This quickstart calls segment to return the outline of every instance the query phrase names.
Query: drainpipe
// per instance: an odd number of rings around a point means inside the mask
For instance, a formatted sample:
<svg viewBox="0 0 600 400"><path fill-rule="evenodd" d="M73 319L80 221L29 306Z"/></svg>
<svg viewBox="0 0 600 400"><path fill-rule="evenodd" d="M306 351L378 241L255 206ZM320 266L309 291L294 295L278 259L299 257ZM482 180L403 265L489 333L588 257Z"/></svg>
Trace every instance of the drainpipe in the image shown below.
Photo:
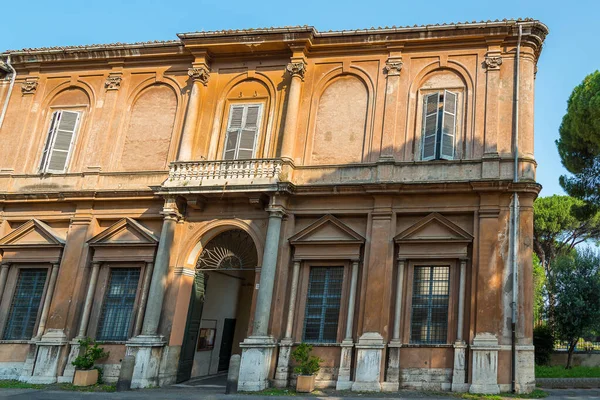
<svg viewBox="0 0 600 400"><path fill-rule="evenodd" d="M512 215L513 219L512 224L513 226L511 238L512 244L512 258L511 262L512 274L512 305L511 328L511 339L512 361L511 375L512 381L512 392L516 393L516 329L517 319L518 269L518 239L517 235L519 223L519 202L517 190L515 186L512 202ZM518 166L519 112L520 54L520 49L522 33L522 25L518 24L519 31L516 51L515 72L514 120L514 173L513 183L517 184L519 180L518 171Z"/></svg>
<svg viewBox="0 0 600 400"><path fill-rule="evenodd" d="M7 111L8 105L12 92L16 78L17 73L10 63L10 55L8 55L7 58L6 65L11 72L12 77L11 78L11 82L9 88L0 117L0 128L1 128Z"/></svg>

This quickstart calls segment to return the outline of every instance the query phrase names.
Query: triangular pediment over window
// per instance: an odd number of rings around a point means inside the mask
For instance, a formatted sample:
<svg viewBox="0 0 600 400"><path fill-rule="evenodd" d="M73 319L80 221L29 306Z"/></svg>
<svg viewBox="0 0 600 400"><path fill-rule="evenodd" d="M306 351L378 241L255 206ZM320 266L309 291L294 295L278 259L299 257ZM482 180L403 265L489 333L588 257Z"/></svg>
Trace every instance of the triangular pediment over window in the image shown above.
<svg viewBox="0 0 600 400"><path fill-rule="evenodd" d="M399 250L398 257L442 258L467 257L468 246L473 240L473 236L462 228L442 215L437 213L431 213L397 235L393 240L398 244Z"/></svg>
<svg viewBox="0 0 600 400"><path fill-rule="evenodd" d="M360 258L360 250L365 241L363 237L338 219L331 215L326 215L289 238L290 244L295 247L295 258L306 259L356 259Z"/></svg>
<svg viewBox="0 0 600 400"><path fill-rule="evenodd" d="M60 247L64 246L65 242L64 238L62 237L48 225L36 219L33 219L23 224L7 235L0 239L0 248L32 247Z"/></svg>
<svg viewBox="0 0 600 400"><path fill-rule="evenodd" d="M60 256L65 243L65 239L53 229L43 222L36 219L33 219L26 222L10 233L0 239L0 249L2 252L2 261L9 263L13 262L30 263L56 263L60 261Z"/></svg>
<svg viewBox="0 0 600 400"><path fill-rule="evenodd" d="M88 241L89 245L94 249L93 257L93 261L97 262L118 261L128 262L129 261L139 261L152 262L154 258L154 253L159 240L150 230L134 219L126 217L118 221L95 236Z"/></svg>
<svg viewBox="0 0 600 400"><path fill-rule="evenodd" d="M156 245L158 242L158 238L147 228L132 218L123 218L92 238L87 242L92 246L121 245L125 244L130 245L134 244L139 245Z"/></svg>

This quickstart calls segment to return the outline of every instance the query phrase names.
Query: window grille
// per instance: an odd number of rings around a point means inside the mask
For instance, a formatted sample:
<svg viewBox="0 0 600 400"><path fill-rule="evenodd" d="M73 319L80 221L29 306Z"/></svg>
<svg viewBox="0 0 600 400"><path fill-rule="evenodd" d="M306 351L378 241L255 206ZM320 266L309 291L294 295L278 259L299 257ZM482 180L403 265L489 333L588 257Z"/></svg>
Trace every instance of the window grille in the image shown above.
<svg viewBox="0 0 600 400"><path fill-rule="evenodd" d="M447 266L415 266L414 271L412 302L411 331L411 343L420 344L443 344L447 342L448 317L449 293L449 274L450 268Z"/></svg>
<svg viewBox="0 0 600 400"><path fill-rule="evenodd" d="M140 268L116 268L110 270L110 277L103 303L98 325L97 335L96 339L106 341L123 341L128 339L133 314L133 310L136 297L140 272Z"/></svg>
<svg viewBox="0 0 600 400"><path fill-rule="evenodd" d="M337 340L337 332L341 298L343 279L343 267L312 267L310 270L308 291L304 323L303 338L303 342L322 343L335 343Z"/></svg>
<svg viewBox="0 0 600 400"><path fill-rule="evenodd" d="M47 273L47 269L20 269L18 278L10 309L8 318L4 333L4 340L26 340L31 339L36 322L44 290Z"/></svg>

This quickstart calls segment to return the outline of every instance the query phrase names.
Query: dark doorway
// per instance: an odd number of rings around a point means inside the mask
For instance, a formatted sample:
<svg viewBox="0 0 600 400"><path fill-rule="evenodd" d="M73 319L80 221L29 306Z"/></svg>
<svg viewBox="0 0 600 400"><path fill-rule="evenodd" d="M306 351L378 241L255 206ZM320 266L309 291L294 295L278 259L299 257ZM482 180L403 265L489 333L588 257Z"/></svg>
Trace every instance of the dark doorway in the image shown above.
<svg viewBox="0 0 600 400"><path fill-rule="evenodd" d="M218 370L219 372L228 370L230 357L231 357L234 334L235 333L236 319L225 318L224 322L222 338L220 349L219 356Z"/></svg>
<svg viewBox="0 0 600 400"><path fill-rule="evenodd" d="M202 310L204 303L208 276L200 271L196 271L188 311L187 321L181 350L176 382L179 383L190 379L192 370L202 315Z"/></svg>

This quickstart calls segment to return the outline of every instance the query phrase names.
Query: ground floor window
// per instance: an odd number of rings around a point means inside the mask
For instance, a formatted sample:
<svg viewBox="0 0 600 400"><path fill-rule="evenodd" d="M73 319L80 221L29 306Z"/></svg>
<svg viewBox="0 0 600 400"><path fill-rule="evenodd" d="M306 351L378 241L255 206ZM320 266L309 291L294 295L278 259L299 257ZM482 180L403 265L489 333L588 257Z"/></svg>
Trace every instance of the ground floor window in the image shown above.
<svg viewBox="0 0 600 400"><path fill-rule="evenodd" d="M6 325L3 336L5 340L26 340L31 339L36 324L41 302L43 295L48 270L43 268L41 269L20 269L16 286L10 308Z"/></svg>
<svg viewBox="0 0 600 400"><path fill-rule="evenodd" d="M100 315L96 339L106 341L124 341L128 339L131 328L134 308L140 274L140 268L111 268L110 275Z"/></svg>
<svg viewBox="0 0 600 400"><path fill-rule="evenodd" d="M412 300L412 310L410 330L410 339L411 343L420 344L443 344L447 342L449 297L450 266L415 266L414 270Z"/></svg>
<svg viewBox="0 0 600 400"><path fill-rule="evenodd" d="M342 291L344 267L311 267L309 275L308 289L304 322L303 337L303 342L322 343L335 343L337 339L338 324Z"/></svg>

